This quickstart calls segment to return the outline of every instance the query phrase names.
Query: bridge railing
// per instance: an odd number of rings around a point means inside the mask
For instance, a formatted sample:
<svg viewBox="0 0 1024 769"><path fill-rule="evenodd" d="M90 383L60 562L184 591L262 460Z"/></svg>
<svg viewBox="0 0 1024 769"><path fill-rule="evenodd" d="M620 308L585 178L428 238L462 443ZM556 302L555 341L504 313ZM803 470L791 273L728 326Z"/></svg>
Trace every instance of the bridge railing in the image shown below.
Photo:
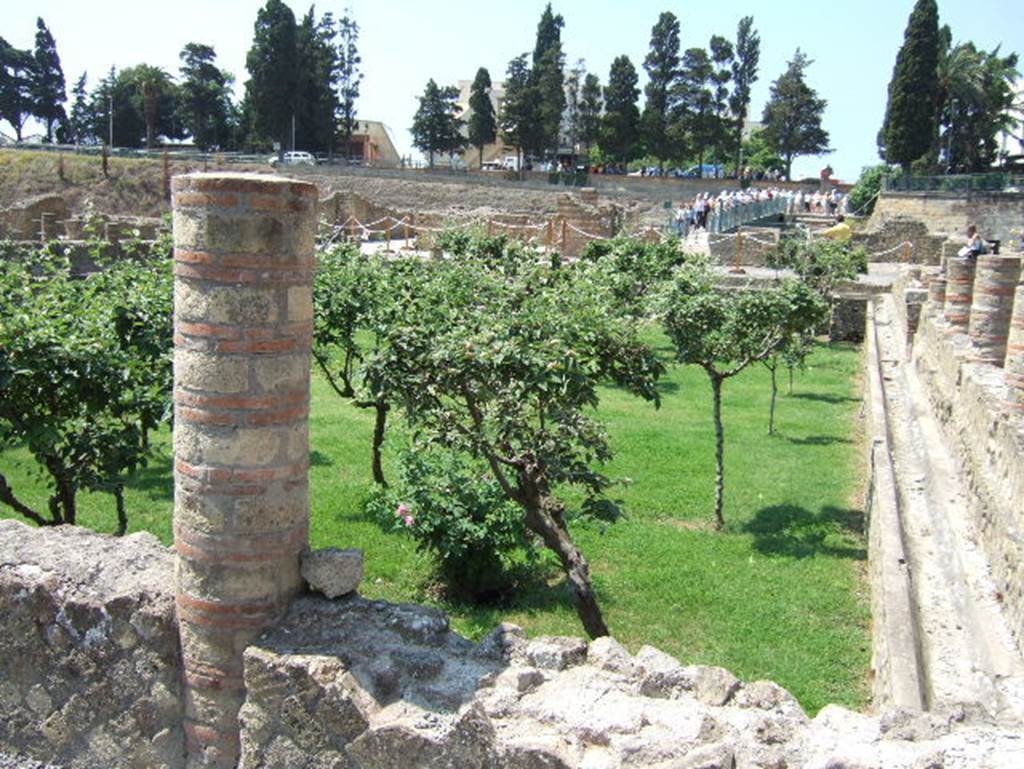
<svg viewBox="0 0 1024 769"><path fill-rule="evenodd" d="M708 230L712 233L722 233L761 219L786 212L790 204L790 198L786 196L776 196L769 200L756 201L728 208L713 211L708 217Z"/></svg>

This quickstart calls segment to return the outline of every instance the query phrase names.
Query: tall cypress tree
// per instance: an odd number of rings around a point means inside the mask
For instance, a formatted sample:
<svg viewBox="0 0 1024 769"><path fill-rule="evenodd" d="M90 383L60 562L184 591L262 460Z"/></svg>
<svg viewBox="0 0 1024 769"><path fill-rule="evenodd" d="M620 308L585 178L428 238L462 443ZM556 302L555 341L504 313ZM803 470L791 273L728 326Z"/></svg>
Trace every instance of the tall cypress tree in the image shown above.
<svg viewBox="0 0 1024 769"><path fill-rule="evenodd" d="M337 76L337 49L334 41L337 33L332 14L326 12L320 20L316 19L313 6L298 25L296 32L296 147L313 152L332 150L336 133L335 118L339 106L335 87Z"/></svg>
<svg viewBox="0 0 1024 769"><path fill-rule="evenodd" d="M533 91L536 105L536 130L528 147L541 156L548 150L558 153L562 116L566 105L564 87L564 58L560 34L565 22L562 16L553 14L550 3L548 3L538 24L536 43L533 55L533 66L530 72L530 86Z"/></svg>
<svg viewBox="0 0 1024 769"><path fill-rule="evenodd" d="M686 50L682 58L676 105L677 115L676 120L680 122L692 147L696 150L698 163L698 175L702 177L706 149L714 142L715 136L714 94L713 89L714 65L706 49L695 47Z"/></svg>
<svg viewBox="0 0 1024 769"><path fill-rule="evenodd" d="M742 165L742 135L744 123L748 114L751 97L751 86L757 81L760 50L760 37L753 28L753 17L747 16L741 19L738 25L734 60L732 64L733 89L728 102L736 120L735 143L738 167Z"/></svg>
<svg viewBox="0 0 1024 769"><path fill-rule="evenodd" d="M37 32L35 37L34 64L30 77L30 88L33 105L33 115L46 124L46 138L48 143L54 140L55 126L59 127L61 135L66 131L67 117L63 104L67 101L64 75L54 39L41 17L37 19Z"/></svg>
<svg viewBox="0 0 1024 769"><path fill-rule="evenodd" d="M669 130L670 100L673 85L678 75L680 36L680 25L676 16L670 12L663 12L651 31L650 50L644 61L644 66L649 78L644 90L646 101L641 123L644 142L649 153L659 160L659 169L663 170L665 160L673 157L673 144Z"/></svg>
<svg viewBox="0 0 1024 769"><path fill-rule="evenodd" d="M626 55L622 55L613 60L610 70L608 84L604 92L605 109L600 142L601 148L618 162L627 162L635 157L639 149L639 111L637 105L639 90L637 86L638 77L634 66Z"/></svg>
<svg viewBox="0 0 1024 769"><path fill-rule="evenodd" d="M357 113L355 104L360 94L360 84L364 74L360 71L361 59L358 48L359 27L349 10L338 22L338 44L336 62L336 76L338 92L338 129L339 137L345 150L346 159L351 159L351 138L355 130Z"/></svg>
<svg viewBox="0 0 1024 769"><path fill-rule="evenodd" d="M586 148L588 154L591 147L599 138L603 105L602 90L599 79L594 73L588 73L584 78L580 94L579 117L579 138Z"/></svg>
<svg viewBox="0 0 1024 769"><path fill-rule="evenodd" d="M95 121L90 113L90 107L87 97L87 73L83 72L74 87L72 93L74 97L70 114L67 141L76 144L94 143L97 139L92 132L92 128Z"/></svg>
<svg viewBox="0 0 1024 769"><path fill-rule="evenodd" d="M267 0L266 5L258 11L254 29L253 44L247 55L246 66L250 76L246 89L255 129L262 137L279 141L282 155L289 142L295 103L297 72L296 21L292 10L280 0Z"/></svg>
<svg viewBox="0 0 1024 769"><path fill-rule="evenodd" d="M536 106L530 82L530 73L527 61L527 53L510 60L506 73L505 86L505 95L500 118L500 124L503 140L508 144L516 148L518 157L532 144L536 123Z"/></svg>
<svg viewBox="0 0 1024 769"><path fill-rule="evenodd" d="M936 96L938 90L939 32L937 6L935 0L917 0L908 22L903 44L898 53L889 87L886 113L880 137L884 147L884 158L889 162L901 164L905 173L909 172L910 164L927 153L933 145L937 133Z"/></svg>
<svg viewBox="0 0 1024 769"><path fill-rule="evenodd" d="M486 68L479 68L472 85L468 105L471 112L468 122L468 136L470 144L478 149L479 157L479 165L483 167L483 156L484 146L495 141L497 134L497 124L493 105L490 94L492 85L489 73Z"/></svg>

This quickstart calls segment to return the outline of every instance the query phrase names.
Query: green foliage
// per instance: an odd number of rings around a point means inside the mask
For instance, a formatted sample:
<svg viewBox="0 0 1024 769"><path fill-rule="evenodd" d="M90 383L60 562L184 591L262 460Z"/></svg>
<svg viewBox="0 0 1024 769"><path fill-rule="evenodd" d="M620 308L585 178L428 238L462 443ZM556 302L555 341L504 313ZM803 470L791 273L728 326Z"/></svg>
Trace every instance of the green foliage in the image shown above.
<svg viewBox="0 0 1024 769"><path fill-rule="evenodd" d="M679 130L684 134L692 152L696 154L699 169L702 174L705 153L716 137L716 123L714 111L714 93L712 89L715 72L711 59L705 49L695 47L689 49L684 53L677 88L677 98L676 117Z"/></svg>
<svg viewBox="0 0 1024 769"><path fill-rule="evenodd" d="M423 95L419 97L420 106L414 116L411 130L414 146L428 154L430 167L433 167L435 153L450 153L462 148L465 144L465 140L460 131L463 121L457 117L457 101L459 93L455 86L439 87L431 78L425 88Z"/></svg>
<svg viewBox="0 0 1024 769"><path fill-rule="evenodd" d="M442 579L453 595L475 601L492 599L514 586L523 563L535 561L536 553L524 523L522 511L479 462L439 447L420 446L403 452L398 459L397 481L390 488L377 490L367 502L367 510L385 530L405 532L416 540L419 548L431 552L436 559Z"/></svg>
<svg viewBox="0 0 1024 769"><path fill-rule="evenodd" d="M287 146L296 97L298 57L296 38L297 33L295 17L291 9L281 0L267 0L266 5L258 11L254 27L254 38L246 59L246 66L251 78L246 84L246 96L251 112L254 130L263 136L279 142L282 150Z"/></svg>
<svg viewBox="0 0 1024 769"><path fill-rule="evenodd" d="M811 241L800 238L783 239L776 251L769 254L769 266L790 268L800 277L801 281L811 287L823 298L829 299L838 283L857 279L858 274L867 274L868 260L864 247L853 247L849 244L822 238Z"/></svg>
<svg viewBox="0 0 1024 769"><path fill-rule="evenodd" d="M509 62L506 73L505 86L505 97L500 118L500 124L503 140L520 152L531 147L533 143L533 133L537 124L535 99L530 84L530 71L527 61L527 54L523 53Z"/></svg>
<svg viewBox="0 0 1024 769"><path fill-rule="evenodd" d="M345 150L346 157L350 157L351 147L351 138L356 126L356 109L355 104L360 94L360 86L363 76L360 67L362 61L358 49L359 26L347 10L345 14L338 22L338 40L336 70L338 101L338 133Z"/></svg>
<svg viewBox="0 0 1024 769"><path fill-rule="evenodd" d="M610 70L608 84L604 90L604 112L600 136L601 149L618 162L627 162L639 151L640 129L639 123L640 119L637 101L639 94L637 72L627 56L622 55L613 60Z"/></svg>
<svg viewBox="0 0 1024 769"><path fill-rule="evenodd" d="M864 167L856 184L849 194L849 209L851 213L868 216L873 213L884 179L892 173L890 167L886 164Z"/></svg>
<svg viewBox="0 0 1024 769"><path fill-rule="evenodd" d="M179 54L181 65L180 108L185 127L196 146L203 150L224 147L229 139L232 110L230 91L234 78L230 73L217 67L215 63L216 53L212 47L197 43L187 43Z"/></svg>
<svg viewBox="0 0 1024 769"><path fill-rule="evenodd" d="M24 123L32 115L33 105L31 86L34 63L32 52L15 48L0 36L0 120L6 120L14 130L18 141L21 141Z"/></svg>
<svg viewBox="0 0 1024 769"><path fill-rule="evenodd" d="M651 31L650 50L644 61L644 67L648 75L648 82L644 89L646 101L641 121L644 144L648 152L657 158L660 166L678 154L678 149L669 132L670 118L670 100L679 64L679 22L676 16L670 12L663 12Z"/></svg>
<svg viewBox="0 0 1024 769"><path fill-rule="evenodd" d="M584 79L580 94L579 139L589 151L599 139L603 106L602 91L598 76L589 72Z"/></svg>
<svg viewBox="0 0 1024 769"><path fill-rule="evenodd" d="M753 26L753 17L747 16L742 18L738 24L735 51L735 58L732 64L733 89L729 99L729 106L736 120L736 130L735 145L738 150L741 146L743 126L748 114L752 87L758 78L758 69L760 53L760 38Z"/></svg>
<svg viewBox="0 0 1024 769"><path fill-rule="evenodd" d="M483 165L483 149L486 144L493 143L497 136L497 123L490 92L492 85L488 69L481 67L477 72L472 85L469 101L469 107L471 115L468 121L468 138L471 145L477 148L480 156L480 165Z"/></svg>
<svg viewBox="0 0 1024 769"><path fill-rule="evenodd" d="M635 318L648 317L651 311L651 301L663 283L671 277L675 269L685 261L692 262L700 257L682 254L677 240L673 239L657 243L649 243L638 239L621 237L610 240L597 240L589 242L582 256L582 269L589 269L590 278L605 286L612 298L613 303L610 309Z"/></svg>
<svg viewBox="0 0 1024 769"><path fill-rule="evenodd" d="M798 48L786 71L772 84L770 98L764 109L762 120L765 126L764 135L769 144L785 161L786 179L790 178L792 161L795 156L812 154L816 155L828 152L829 135L820 125L826 102L805 82L805 70L812 62Z"/></svg>
<svg viewBox="0 0 1024 769"><path fill-rule="evenodd" d="M337 32L332 14L326 13L318 20L315 15L315 7L311 7L298 25L296 31L296 85L294 115L295 119L295 148L316 151L333 149L337 132L337 117L339 109L338 94L336 90L338 66L338 50L335 43Z"/></svg>
<svg viewBox="0 0 1024 769"><path fill-rule="evenodd" d="M560 131L566 104L564 81L564 57L561 40L561 30L565 23L561 15L554 15L548 2L539 21L533 57L533 64L530 74L530 85L534 96L536 108L536 123L531 142L526 148L539 156L558 150Z"/></svg>
<svg viewBox="0 0 1024 769"><path fill-rule="evenodd" d="M148 452L148 436L170 412L172 331L171 327L172 283L169 250L154 256L154 262L142 263L128 259L107 265L105 270L82 281L71 278L58 245L53 253L38 252L25 261L0 262L0 446L25 445L45 473L49 492L48 515L23 504L0 474L0 500L37 524L76 523L76 495L82 490L113 493L122 534L128 522L122 495L126 477L145 463Z"/></svg>
<svg viewBox="0 0 1024 769"><path fill-rule="evenodd" d="M917 0L909 18L903 44L898 52L888 93L888 101L883 125L880 136L885 158L889 163L898 163L908 169L910 163L925 155L932 146L936 132L936 100L938 91L937 70L939 55L938 9L935 0Z"/></svg>
<svg viewBox="0 0 1024 769"><path fill-rule="evenodd" d="M58 127L63 135L67 117L63 104L68 100L65 91L65 80L55 41L42 18L37 18L37 29L33 56L34 64L31 74L30 88L33 104L33 114L46 125L46 140L51 143L56 137Z"/></svg>

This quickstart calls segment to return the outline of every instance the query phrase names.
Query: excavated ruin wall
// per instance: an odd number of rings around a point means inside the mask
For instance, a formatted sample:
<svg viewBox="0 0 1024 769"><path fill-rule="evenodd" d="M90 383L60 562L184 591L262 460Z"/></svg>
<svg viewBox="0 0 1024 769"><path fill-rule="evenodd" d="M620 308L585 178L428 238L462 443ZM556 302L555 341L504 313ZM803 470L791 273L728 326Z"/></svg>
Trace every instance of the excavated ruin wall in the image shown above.
<svg viewBox="0 0 1024 769"><path fill-rule="evenodd" d="M1024 765L1024 748L1019 733L967 719L963 711L923 714L894 709L873 717L829 705L811 720L789 693L770 681L742 682L723 668L687 666L649 646L632 655L612 639L525 638L515 626L501 626L478 645L452 633L445 616L436 609L371 601L353 595L333 601L308 594L294 602L285 620L245 650L245 702L241 714L241 769L296 767L331 769L598 769L620 767L655 769L748 769L774 767L829 769L998 768ZM174 619L173 554L147 533L119 540L74 527L34 529L15 521L0 521L0 766L10 753L75 768L180 769L184 760L178 633Z"/></svg>
<svg viewBox="0 0 1024 769"><path fill-rule="evenodd" d="M1012 417L1005 407L1008 395L1002 369L990 364L971 362L973 348L966 333L956 333L927 306L914 339L913 358L918 372L924 382L933 408L943 426L949 444L956 450L969 485L969 507L978 529L999 593L993 598L1003 604L1006 616L1018 647L1024 652L1024 507L1024 419Z"/></svg>

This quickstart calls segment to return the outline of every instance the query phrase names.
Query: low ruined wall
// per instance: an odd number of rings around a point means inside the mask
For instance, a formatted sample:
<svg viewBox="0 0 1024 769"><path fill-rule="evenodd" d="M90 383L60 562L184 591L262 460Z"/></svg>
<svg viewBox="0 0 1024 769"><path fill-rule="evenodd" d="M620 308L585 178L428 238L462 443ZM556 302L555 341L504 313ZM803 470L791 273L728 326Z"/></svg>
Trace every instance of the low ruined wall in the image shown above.
<svg viewBox="0 0 1024 769"><path fill-rule="evenodd" d="M734 234L710 234L708 240L709 251L714 263L729 267L738 264L744 266L765 266L771 253L778 247L780 231L773 228L741 229L743 236L742 241Z"/></svg>
<svg viewBox="0 0 1024 769"><path fill-rule="evenodd" d="M77 769L182 767L184 751L179 643L174 616L173 555L150 534L136 534L117 541L73 526L38 531L16 521L0 520L0 752L16 752Z"/></svg>
<svg viewBox="0 0 1024 769"><path fill-rule="evenodd" d="M1016 730L970 719L964 711L918 715L896 709L873 718L830 705L811 720L789 693L770 681L743 682L722 668L685 665L649 646L632 655L609 637L588 643L576 638L524 638L520 629L504 624L477 645L451 632L445 615L434 609L347 597L333 601L310 594L295 601L285 619L245 651L245 703L240 714L242 768L369 769L455 768L462 769L596 769L622 767L669 769L763 769L767 767L922 769L1024 766L1024 748ZM120 540L76 528L34 529L13 521L0 521L0 754L18 753L74 768L180 769L184 759L178 637L174 620L172 554L148 535L138 534Z"/></svg>
<svg viewBox="0 0 1024 769"><path fill-rule="evenodd" d="M996 598L1002 602L1007 619L1019 648L1024 651L1024 509L1020 503L1024 498L1024 421L1009 414L1004 406L1008 396L1002 369L990 364L970 362L973 350L966 333L955 333L926 306L914 343L914 359L918 372L926 384L929 397L950 442L959 455L969 487L968 503L1000 593Z"/></svg>
<svg viewBox="0 0 1024 769"><path fill-rule="evenodd" d="M867 229L854 235L853 245L865 247L871 262L896 262L907 261L922 265L939 265L943 255L943 245L947 238L945 234L934 234L924 222L914 218L901 215L882 219L871 219ZM913 245L908 254L902 246L906 241Z"/></svg>
<svg viewBox="0 0 1024 769"><path fill-rule="evenodd" d="M969 223L976 223L983 238L1007 241L1011 238L1011 230L1019 228L1024 220L1024 193L975 191L958 193L940 192L884 192L880 195L872 218L873 222L900 217L908 217L926 223L930 232L962 235Z"/></svg>

